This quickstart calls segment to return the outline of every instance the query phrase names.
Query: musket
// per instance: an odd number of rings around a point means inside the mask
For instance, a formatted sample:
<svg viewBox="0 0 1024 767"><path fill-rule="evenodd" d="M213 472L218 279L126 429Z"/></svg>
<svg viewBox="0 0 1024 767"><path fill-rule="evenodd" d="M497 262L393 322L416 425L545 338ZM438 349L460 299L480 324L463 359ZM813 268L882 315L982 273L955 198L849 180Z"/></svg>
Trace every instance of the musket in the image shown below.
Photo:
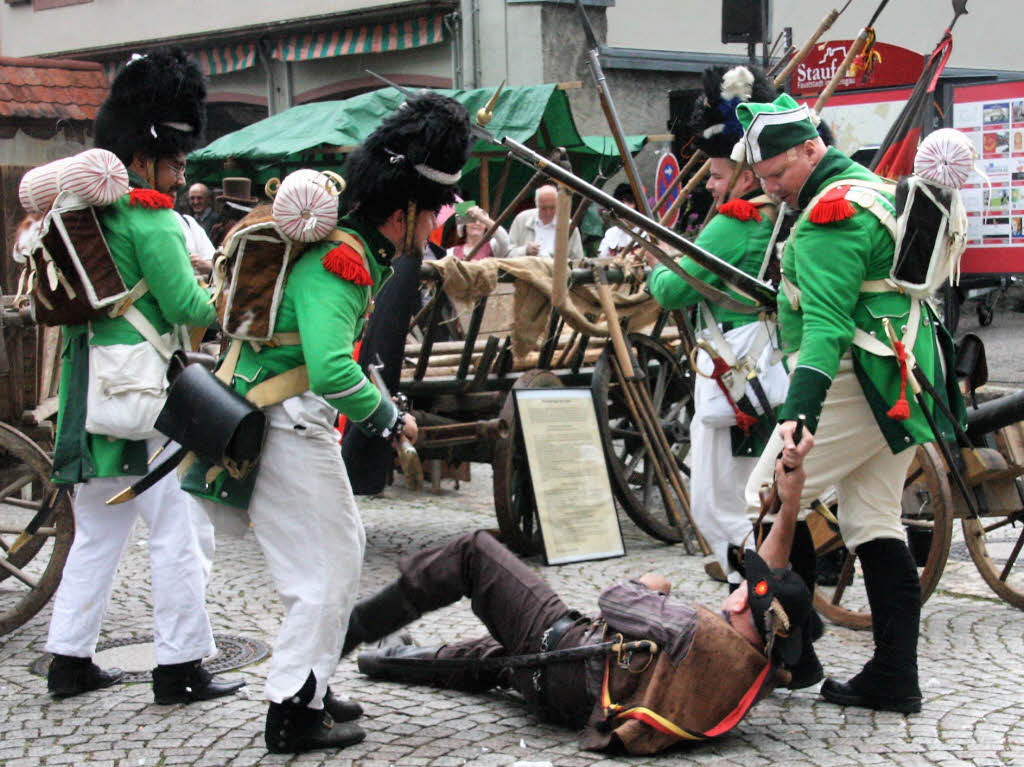
<svg viewBox="0 0 1024 767"><path fill-rule="evenodd" d="M632 189L637 206L648 218L652 218L652 212L641 182L634 160L626 143L624 131L615 108L599 58L600 48L592 27L583 7L581 0L574 0L587 39L588 51L588 62L591 73L597 87L600 103L617 146L623 164L623 168Z"/></svg>
<svg viewBox="0 0 1024 767"><path fill-rule="evenodd" d="M512 156L603 207L609 209L614 215L685 254L718 277L733 290L755 302L746 309L751 313L775 307L777 292L772 286L749 275L686 239L681 235L640 212L628 206L565 169L553 163L522 144L506 136L500 142L511 152ZM662 253L655 251L659 261L672 271L685 279L691 277L675 260ZM708 296L711 300L720 300L721 291L715 291L720 295Z"/></svg>
<svg viewBox="0 0 1024 767"><path fill-rule="evenodd" d="M660 651L657 643L651 640L638 640L626 642L621 635L616 635L616 639L591 645L586 645L519 655L503 656L494 656L479 658L462 657L425 659L395 655L387 659L388 664L416 666L428 666L432 668L457 670L472 669L534 668L573 660L603 656L611 654L624 655L640 652L655 655Z"/></svg>

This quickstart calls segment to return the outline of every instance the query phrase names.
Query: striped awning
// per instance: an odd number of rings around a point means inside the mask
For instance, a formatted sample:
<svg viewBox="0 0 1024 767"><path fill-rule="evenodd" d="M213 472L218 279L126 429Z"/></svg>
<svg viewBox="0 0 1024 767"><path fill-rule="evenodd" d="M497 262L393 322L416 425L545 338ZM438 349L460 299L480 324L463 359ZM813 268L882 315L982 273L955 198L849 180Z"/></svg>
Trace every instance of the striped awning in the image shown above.
<svg viewBox="0 0 1024 767"><path fill-rule="evenodd" d="M228 46L224 46L188 51L194 59L205 76L219 75L244 70L255 66L256 60L256 43L252 41ZM126 62L122 61L109 61L102 63L109 83L112 82L118 70Z"/></svg>
<svg viewBox="0 0 1024 767"><path fill-rule="evenodd" d="M393 52L441 43L446 37L442 13L400 21L379 23L313 34L296 34L279 40L273 53L275 59L290 62L296 62L356 54Z"/></svg>
<svg viewBox="0 0 1024 767"><path fill-rule="evenodd" d="M202 70L207 76L224 74L243 70L253 67L256 62L256 43L252 41L229 46L208 48L194 51L193 54Z"/></svg>

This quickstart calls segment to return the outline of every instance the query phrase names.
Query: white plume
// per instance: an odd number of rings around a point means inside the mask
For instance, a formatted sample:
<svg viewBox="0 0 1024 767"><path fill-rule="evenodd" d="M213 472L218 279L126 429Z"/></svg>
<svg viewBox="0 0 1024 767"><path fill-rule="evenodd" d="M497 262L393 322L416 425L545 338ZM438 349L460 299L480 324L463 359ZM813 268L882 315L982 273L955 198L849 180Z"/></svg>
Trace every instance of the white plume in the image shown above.
<svg viewBox="0 0 1024 767"><path fill-rule="evenodd" d="M721 96L723 100L728 101L734 97L738 97L745 102L750 100L754 81L754 75L747 67L740 65L729 70L723 75L721 87Z"/></svg>

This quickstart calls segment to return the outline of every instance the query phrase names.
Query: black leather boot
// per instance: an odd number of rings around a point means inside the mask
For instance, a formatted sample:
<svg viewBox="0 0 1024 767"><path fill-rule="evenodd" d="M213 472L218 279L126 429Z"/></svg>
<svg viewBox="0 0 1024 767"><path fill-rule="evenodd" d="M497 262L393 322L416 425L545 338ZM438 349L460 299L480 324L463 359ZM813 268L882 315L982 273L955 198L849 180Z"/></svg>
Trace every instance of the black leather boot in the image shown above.
<svg viewBox="0 0 1024 767"><path fill-rule="evenodd" d="M302 688L289 699L281 703L270 703L265 721L265 743L270 753L301 753L318 749L341 748L361 742L366 734L355 722L336 723L327 711L309 708L308 704L315 693L316 681L312 671Z"/></svg>
<svg viewBox="0 0 1024 767"><path fill-rule="evenodd" d="M374 679L423 685L427 685L473 693L482 692L504 684L499 669L475 669L471 664L455 666L437 662L439 652L445 646L431 647L421 647L410 645L399 645L375 648L361 652L356 660L359 671Z"/></svg>
<svg viewBox="0 0 1024 767"><path fill-rule="evenodd" d="M123 670L115 668L105 670L101 669L89 658L84 658L54 654L48 670L47 679L48 691L55 697L68 697L108 687L119 682L123 677Z"/></svg>
<svg viewBox="0 0 1024 767"><path fill-rule="evenodd" d="M157 704L165 705L209 700L234 693L246 684L243 680L215 681L213 675L203 667L199 659L184 663L158 665L152 672L154 699Z"/></svg>
<svg viewBox="0 0 1024 767"><path fill-rule="evenodd" d="M358 601L352 611L341 655L345 656L361 643L375 641L395 632L420 617L421 613L416 609L403 593L399 581L395 581L380 591L364 599Z"/></svg>
<svg viewBox="0 0 1024 767"><path fill-rule="evenodd" d="M357 719L362 716L363 712L361 705L354 701L341 699L333 695L329 686L323 699L324 705L324 709L331 717L335 722L339 723L351 721Z"/></svg>
<svg viewBox="0 0 1024 767"><path fill-rule="evenodd" d="M820 682L824 677L824 672L813 645L824 633L824 624L816 611L812 611L803 630L803 644L800 659L790 670L791 680L787 685L788 689L802 689ZM813 539L807 523L801 521L796 524L790 556L790 562L792 569L802 580L813 596L816 580L816 558Z"/></svg>
<svg viewBox="0 0 1024 767"><path fill-rule="evenodd" d="M826 679L820 691L825 700L838 704L905 713L920 712L922 699L918 682L917 663L917 644L919 633L921 590L916 566L905 543L895 539L878 539L863 544L856 550L862 565L865 586L872 614L872 628L875 646L873 657L855 677L844 683L831 678Z"/></svg>

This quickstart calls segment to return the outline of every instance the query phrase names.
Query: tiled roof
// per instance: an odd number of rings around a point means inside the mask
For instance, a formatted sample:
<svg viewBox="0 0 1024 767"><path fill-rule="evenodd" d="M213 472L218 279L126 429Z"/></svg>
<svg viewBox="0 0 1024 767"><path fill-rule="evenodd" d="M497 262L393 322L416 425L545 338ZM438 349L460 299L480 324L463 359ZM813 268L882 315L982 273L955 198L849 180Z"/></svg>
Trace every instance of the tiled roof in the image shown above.
<svg viewBox="0 0 1024 767"><path fill-rule="evenodd" d="M101 65L97 63L65 59L19 58L0 57L0 118L63 119L82 121L94 120L99 107L108 92L108 83Z"/></svg>

